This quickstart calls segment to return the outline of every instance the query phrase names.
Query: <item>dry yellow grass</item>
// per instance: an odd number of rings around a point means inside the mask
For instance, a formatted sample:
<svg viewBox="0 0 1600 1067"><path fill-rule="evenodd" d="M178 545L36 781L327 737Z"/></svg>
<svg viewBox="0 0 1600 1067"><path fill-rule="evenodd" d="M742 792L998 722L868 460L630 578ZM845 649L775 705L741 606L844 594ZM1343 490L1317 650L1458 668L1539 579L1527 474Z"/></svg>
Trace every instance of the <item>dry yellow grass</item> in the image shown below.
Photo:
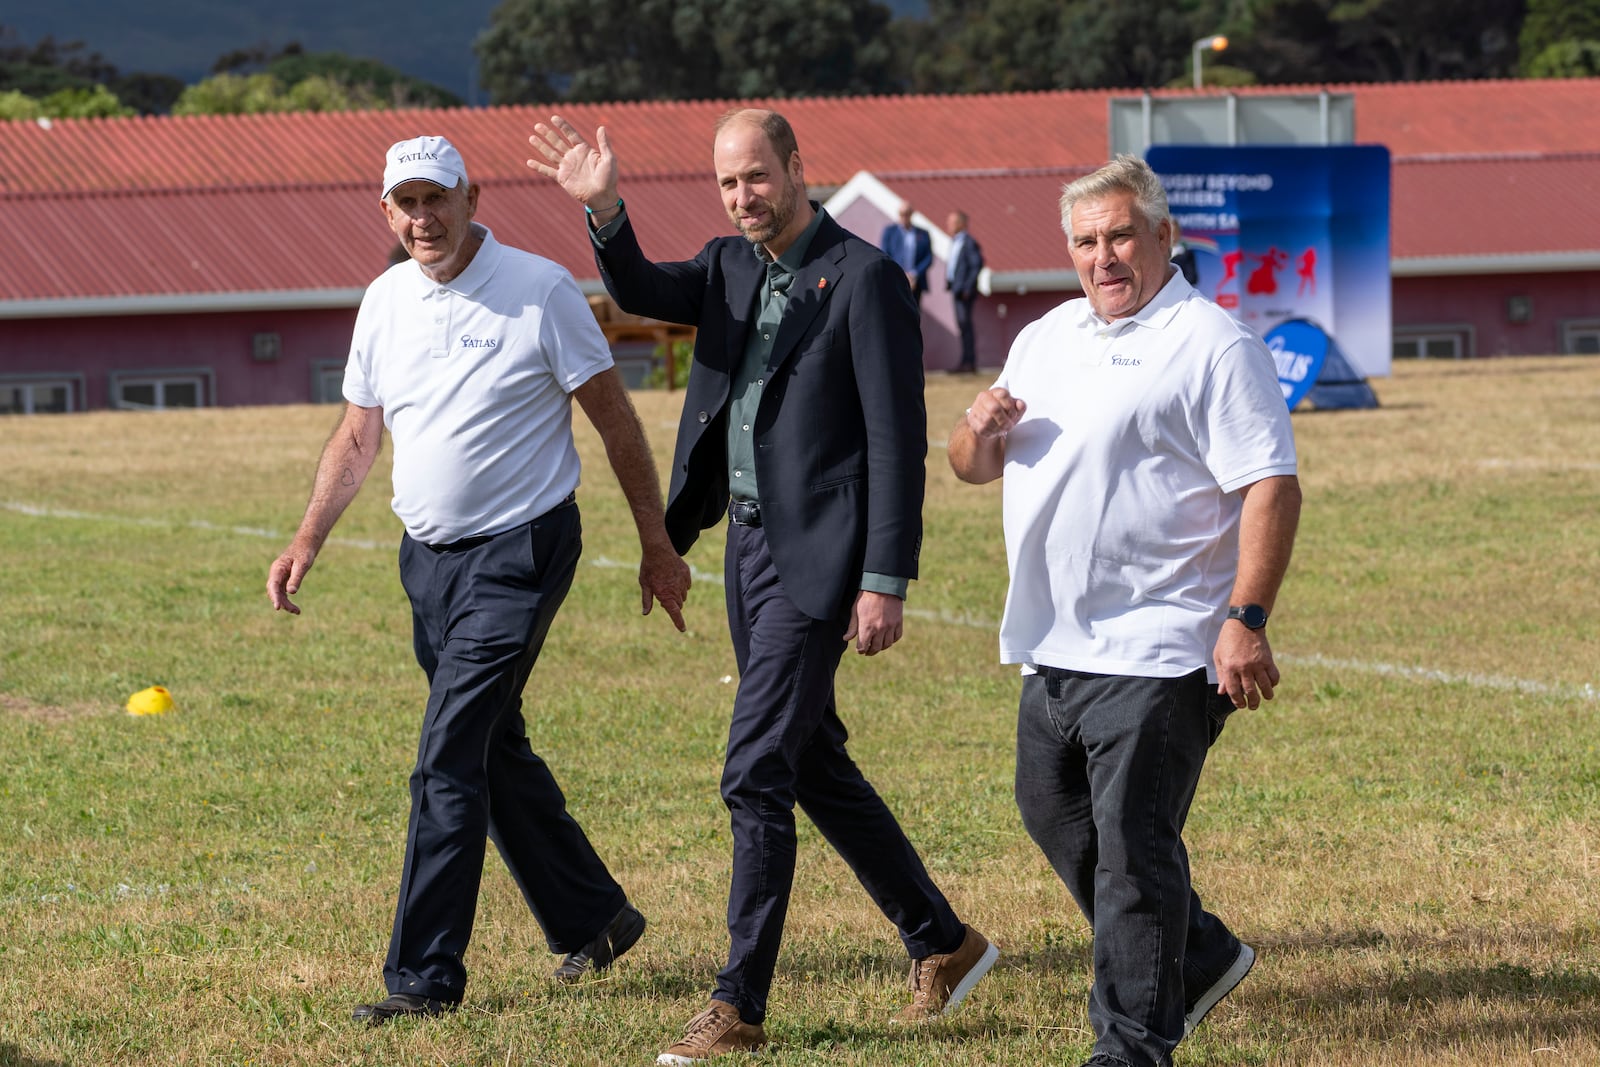
<svg viewBox="0 0 1600 1067"><path fill-rule="evenodd" d="M273 618L260 591L266 566L297 519L332 408L276 408L7 420L0 551L0 1065L648 1064L704 999L722 951L728 836L716 786L733 669L721 610L719 534L694 549L689 635L637 614L632 533L591 431L581 423L587 561L529 689L529 726L605 855L653 925L612 978L573 990L549 984L549 956L497 859L487 865L466 1011L438 1023L365 1031L347 1023L349 1004L379 991L421 690L392 559L396 535L381 464L305 586L301 619ZM1551 359L1398 365L1377 411L1296 415L1307 504L1297 559L1272 626L1286 681L1279 700L1230 724L1203 781L1189 834L1199 890L1262 954L1255 974L1176 1055L1180 1067L1600 1064L1600 836L1599 565L1594 518L1600 498L1600 360ZM857 759L890 800L960 910L1004 947L1001 965L948 1024L904 1034L885 1024L904 996L899 946L840 862L805 827L800 876L773 1003L771 1065L1076 1064L1088 1050L1086 929L1018 823L1009 795L1015 675L993 662L1005 573L996 488L957 484L937 443L976 390L974 379L934 376L927 387L931 437L926 547L906 643L872 662L848 656L839 685ZM664 470L681 395L651 392L635 398ZM177 714L134 720L119 710L129 693L157 681L174 690Z"/></svg>

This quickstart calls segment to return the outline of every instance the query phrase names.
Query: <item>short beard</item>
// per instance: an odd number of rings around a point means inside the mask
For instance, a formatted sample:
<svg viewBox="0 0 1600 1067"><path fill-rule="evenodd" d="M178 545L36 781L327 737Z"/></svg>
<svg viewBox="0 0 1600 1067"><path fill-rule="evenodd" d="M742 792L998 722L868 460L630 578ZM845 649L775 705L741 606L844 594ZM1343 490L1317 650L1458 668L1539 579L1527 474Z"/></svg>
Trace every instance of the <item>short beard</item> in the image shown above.
<svg viewBox="0 0 1600 1067"><path fill-rule="evenodd" d="M745 238L754 244L765 244L784 232L794 217L797 209L798 193L796 188L792 183L788 183L781 199L769 202L771 217L767 223L758 227L747 227L736 222L736 225Z"/></svg>

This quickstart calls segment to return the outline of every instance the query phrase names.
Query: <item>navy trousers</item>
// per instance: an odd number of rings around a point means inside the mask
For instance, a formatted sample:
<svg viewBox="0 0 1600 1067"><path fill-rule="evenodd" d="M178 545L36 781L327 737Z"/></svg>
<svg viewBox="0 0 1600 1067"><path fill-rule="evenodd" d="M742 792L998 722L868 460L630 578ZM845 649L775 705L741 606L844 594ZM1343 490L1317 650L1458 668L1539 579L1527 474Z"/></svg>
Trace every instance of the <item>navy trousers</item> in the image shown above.
<svg viewBox="0 0 1600 1067"><path fill-rule="evenodd" d="M731 945L728 962L719 974L713 998L734 1005L747 1023L763 1022L793 881L796 858L796 801L851 869L885 916L894 924L913 959L956 949L966 931L888 808L846 752L847 731L836 713L833 677L844 649L849 607L842 618L815 620L799 610L785 594L761 528L730 525L725 560L727 610L740 679L731 722L721 792L731 816L734 850L728 918Z"/></svg>
<svg viewBox="0 0 1600 1067"><path fill-rule="evenodd" d="M544 761L530 749L521 710L523 689L558 608L570 587L582 546L579 508L570 502L510 531L444 546L427 546L405 536L400 549L400 577L412 604L414 650L431 684L415 767L410 778L411 811L395 921L384 973L387 990L458 1003L467 980L462 958L472 933L487 838L495 842L553 952L571 952L591 941L620 909L626 897L566 808L564 795Z"/></svg>
<svg viewBox="0 0 1600 1067"><path fill-rule="evenodd" d="M1019 709L1015 790L1024 825L1071 893L1093 930L1094 972L1088 1015L1097 1038L1095 1053L1127 1067L1164 1067L1183 1034L1184 1011L1234 963L1241 944L1220 919L1205 910L1191 885L1187 853L1181 836L1207 751L1221 731L1232 704L1216 694L1203 669L1181 678L1133 678L1045 668L1024 678Z"/></svg>
<svg viewBox="0 0 1600 1067"><path fill-rule="evenodd" d="M954 315L959 332L961 351L957 370L976 370L975 337L975 329L972 316L974 300L966 300L952 296Z"/></svg>

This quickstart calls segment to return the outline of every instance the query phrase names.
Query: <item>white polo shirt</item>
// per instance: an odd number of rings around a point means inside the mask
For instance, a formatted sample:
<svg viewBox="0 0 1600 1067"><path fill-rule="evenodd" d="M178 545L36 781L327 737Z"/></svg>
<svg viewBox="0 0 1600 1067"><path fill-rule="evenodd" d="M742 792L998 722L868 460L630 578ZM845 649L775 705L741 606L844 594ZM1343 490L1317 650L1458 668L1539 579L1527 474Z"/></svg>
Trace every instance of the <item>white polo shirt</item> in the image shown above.
<svg viewBox="0 0 1600 1067"><path fill-rule="evenodd" d="M358 314L342 392L347 400L361 407L380 407L394 443L393 508L413 538L434 545L504 531L549 511L579 485L580 465L571 434L571 392L613 364L609 348L571 273L547 259L499 244L486 228L474 224L484 241L465 270L450 282L436 284L411 260L393 266L368 287Z"/></svg>
<svg viewBox="0 0 1600 1067"><path fill-rule="evenodd" d="M1290 420L1270 353L1257 335L1197 292L1177 272L1137 315L1107 323L1092 312L1088 299L1069 300L1022 330L996 383L1027 403L1026 413L1006 438L1003 491L1004 524L1010 581L1000 638L1001 661L1126 676L1178 677L1204 665L1214 680L1213 652L1236 574L1241 500L1235 491L1266 477L1296 474L1297 464Z"/></svg>

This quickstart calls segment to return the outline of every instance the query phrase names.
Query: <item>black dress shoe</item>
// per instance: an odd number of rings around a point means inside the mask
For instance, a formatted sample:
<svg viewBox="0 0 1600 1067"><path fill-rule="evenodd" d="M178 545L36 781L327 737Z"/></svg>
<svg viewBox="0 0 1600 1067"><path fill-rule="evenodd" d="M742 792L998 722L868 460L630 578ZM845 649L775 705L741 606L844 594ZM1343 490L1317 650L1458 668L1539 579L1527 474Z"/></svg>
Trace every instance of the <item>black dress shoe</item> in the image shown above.
<svg viewBox="0 0 1600 1067"><path fill-rule="evenodd" d="M613 962L636 943L646 928L646 918L629 903L625 903L622 908L596 938L577 951L567 954L554 972L554 978L564 982L575 982L591 971L597 973L608 969Z"/></svg>
<svg viewBox="0 0 1600 1067"><path fill-rule="evenodd" d="M394 993L377 1003L357 1005L352 1012L352 1019L377 1027L393 1018L403 1016L434 1016L454 1011L458 1005L454 1002L438 1000L410 994Z"/></svg>

